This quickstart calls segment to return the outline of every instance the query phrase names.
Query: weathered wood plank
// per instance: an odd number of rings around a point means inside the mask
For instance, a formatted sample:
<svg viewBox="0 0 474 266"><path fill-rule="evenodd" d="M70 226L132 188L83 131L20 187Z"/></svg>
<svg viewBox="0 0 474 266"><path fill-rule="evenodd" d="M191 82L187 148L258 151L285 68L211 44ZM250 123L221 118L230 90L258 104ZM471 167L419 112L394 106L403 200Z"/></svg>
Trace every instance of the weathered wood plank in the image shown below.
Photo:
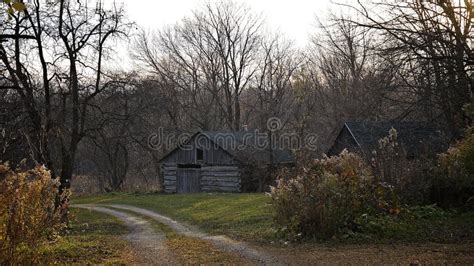
<svg viewBox="0 0 474 266"><path fill-rule="evenodd" d="M202 137L202 135L198 134L186 142L186 145L190 147L189 149L184 149L179 147L172 151L161 163L172 164L172 163L193 164L198 162L197 153L197 149L201 149L205 148L203 151L203 158L202 158L205 163L222 165L223 164L235 164L236 162L234 158L218 146L212 143L210 139L206 138L199 139L199 141L196 141L197 136Z"/></svg>
<svg viewBox="0 0 474 266"><path fill-rule="evenodd" d="M240 183L230 183L226 184L222 183L205 183L207 184L202 184L201 188L202 187L211 187L228 188L239 188L241 186Z"/></svg>
<svg viewBox="0 0 474 266"><path fill-rule="evenodd" d="M208 180L214 179L215 180L228 180L241 179L241 177L237 175L238 176L233 175L235 176L220 176L206 175L202 175L202 178Z"/></svg>
<svg viewBox="0 0 474 266"><path fill-rule="evenodd" d="M204 182L240 182L240 177L229 177L225 178L207 177L203 177L200 179Z"/></svg>
<svg viewBox="0 0 474 266"><path fill-rule="evenodd" d="M221 168L220 170L224 169L225 170L230 169L235 171L240 169L240 166L234 164L232 165L214 165L204 164L206 165L202 165L201 169L207 169L216 168Z"/></svg>
<svg viewBox="0 0 474 266"><path fill-rule="evenodd" d="M214 176L202 176L201 180L212 180L225 181L223 182L227 181L229 182L241 180L240 176L230 176L226 177Z"/></svg>
<svg viewBox="0 0 474 266"><path fill-rule="evenodd" d="M201 179L202 182L214 182L231 183L240 183L241 181L241 179L239 178L235 178L233 179Z"/></svg>
<svg viewBox="0 0 474 266"><path fill-rule="evenodd" d="M162 171L163 174L168 175L176 175L176 172L178 171Z"/></svg>
<svg viewBox="0 0 474 266"><path fill-rule="evenodd" d="M165 173L169 173L175 175L177 171L175 170L164 170L161 172Z"/></svg>
<svg viewBox="0 0 474 266"><path fill-rule="evenodd" d="M201 172L201 175L204 176L224 176L222 177L229 176L240 176L240 173L238 172L209 172L205 171L207 172Z"/></svg>
<svg viewBox="0 0 474 266"><path fill-rule="evenodd" d="M177 192L180 193L199 192L201 184L200 183L200 169L186 168L180 168L182 169L178 169L177 176L177 183L176 181L177 188Z"/></svg>
<svg viewBox="0 0 474 266"><path fill-rule="evenodd" d="M239 176L241 175L237 172L222 173L216 174L209 172L204 172L206 173L202 173L201 176L213 176L218 177L223 176L221 177L232 176Z"/></svg>
<svg viewBox="0 0 474 266"><path fill-rule="evenodd" d="M200 183L204 186L206 185L213 186L240 186L241 183L239 182L219 182L215 181L217 182L204 182Z"/></svg>
<svg viewBox="0 0 474 266"><path fill-rule="evenodd" d="M218 171L220 172L204 171L200 173L202 174L200 175L205 176L215 176L219 177L220 176L224 177L229 176L240 176L239 172L230 171L226 172Z"/></svg>
<svg viewBox="0 0 474 266"><path fill-rule="evenodd" d="M205 166L200 169L203 171L238 171L239 169L239 167L237 166Z"/></svg>
<svg viewBox="0 0 474 266"><path fill-rule="evenodd" d="M212 191L229 192L239 192L240 190L240 186L238 187L228 187L210 186L202 186L201 190L204 191Z"/></svg>

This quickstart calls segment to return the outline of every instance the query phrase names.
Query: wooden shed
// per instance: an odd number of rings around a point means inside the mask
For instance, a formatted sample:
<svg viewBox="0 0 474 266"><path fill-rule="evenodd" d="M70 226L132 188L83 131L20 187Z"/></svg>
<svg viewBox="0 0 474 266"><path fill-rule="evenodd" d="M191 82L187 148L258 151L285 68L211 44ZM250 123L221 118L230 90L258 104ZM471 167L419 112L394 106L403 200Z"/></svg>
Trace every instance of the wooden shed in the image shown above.
<svg viewBox="0 0 474 266"><path fill-rule="evenodd" d="M294 159L289 151L270 152L264 147L257 147L252 140L253 134L246 132L201 131L191 136L188 140L183 143L164 156L160 161L161 172L163 176L164 184L165 193L219 192L241 192L242 177L245 167L251 162L257 162L265 164L272 160L278 163L292 163Z"/></svg>
<svg viewBox="0 0 474 266"><path fill-rule="evenodd" d="M370 122L345 122L340 129L332 145L327 153L329 156L338 155L345 149L351 152L359 153L366 157L370 157L372 153L378 146L378 141L389 134L389 130L393 128L397 130L398 140L405 150L409 160L423 155L427 155L439 153L446 147L446 143L440 130L432 125L422 122L415 121L393 122L388 121Z"/></svg>

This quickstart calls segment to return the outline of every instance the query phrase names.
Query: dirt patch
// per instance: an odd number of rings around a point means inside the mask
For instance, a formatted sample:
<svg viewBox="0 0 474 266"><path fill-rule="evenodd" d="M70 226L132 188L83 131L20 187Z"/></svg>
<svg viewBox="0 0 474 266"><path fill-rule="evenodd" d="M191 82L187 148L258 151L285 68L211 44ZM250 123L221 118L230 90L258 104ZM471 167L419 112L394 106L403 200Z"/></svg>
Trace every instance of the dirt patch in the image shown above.
<svg viewBox="0 0 474 266"><path fill-rule="evenodd" d="M456 244L421 243L419 244L402 244L346 245L327 246L319 244L303 244L292 246L280 246L276 247L272 246L260 247L270 254L278 256L284 261L289 264L301 265L348 264L364 265L371 264L380 265L391 264L402 265L415 264L428 265L435 264L450 265L454 264L471 265L474 263L474 243Z"/></svg>

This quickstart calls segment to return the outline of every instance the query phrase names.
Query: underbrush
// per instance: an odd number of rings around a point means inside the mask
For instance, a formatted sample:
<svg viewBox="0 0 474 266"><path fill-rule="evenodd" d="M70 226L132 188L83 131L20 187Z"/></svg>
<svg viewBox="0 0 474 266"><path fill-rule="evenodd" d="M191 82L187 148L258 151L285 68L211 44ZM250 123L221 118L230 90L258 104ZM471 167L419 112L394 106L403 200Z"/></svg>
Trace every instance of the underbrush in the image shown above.
<svg viewBox="0 0 474 266"><path fill-rule="evenodd" d="M464 139L454 144L447 152L440 155L437 159L427 160L408 160L403 148L397 143L397 132L392 127L388 136L379 140L379 147L374 150L370 159L344 150L339 156L326 157L322 159L303 162L293 171L282 171L278 177L276 186L271 188L271 196L278 237L292 241L307 239L367 239L384 241L409 240L420 240L439 241L472 238L474 234L473 229L465 229L466 222L471 224L474 220L466 221L458 217L472 217L470 210L474 208L474 130L468 130Z"/></svg>
<svg viewBox="0 0 474 266"><path fill-rule="evenodd" d="M474 229L471 222L474 221L474 212L468 212L460 210L452 209L445 210L433 205L426 206L417 206L402 208L398 215L384 215L364 214L358 217L355 221L357 227L353 230L348 230L339 236L339 239L347 239L348 241L363 242L426 242L453 243L474 240Z"/></svg>
<svg viewBox="0 0 474 266"><path fill-rule="evenodd" d="M59 233L64 226L62 219L64 213L67 209L67 207L56 202L65 202L65 195L58 196L59 180L51 178L49 171L44 167L38 166L30 170L22 170L14 171L6 164L0 164L0 265L35 264L39 263L41 259L40 249L59 237Z"/></svg>
<svg viewBox="0 0 474 266"><path fill-rule="evenodd" d="M355 154L344 151L340 156L326 157L320 160L315 160L308 164L297 173L295 177L291 177L289 172L282 172L276 187L272 187L270 195L275 212L274 219L279 228L280 234L294 240L311 237L324 238L330 238L341 233L346 230L352 230L357 226L356 219L368 211L375 214L397 214L400 210L398 200L391 186L380 181L372 175L370 170L361 158Z"/></svg>
<svg viewBox="0 0 474 266"><path fill-rule="evenodd" d="M466 137L453 145L444 153L440 154L436 171L436 178L434 179L433 194L434 200L444 207L460 207L469 208L474 210L474 129L471 129L466 132Z"/></svg>
<svg viewBox="0 0 474 266"><path fill-rule="evenodd" d="M463 138L455 143L445 152L439 155L434 181L432 194L433 198L440 206L447 207L459 207L474 210L474 125L472 124L465 130ZM471 121L474 120L474 106L472 103L464 106L464 110Z"/></svg>

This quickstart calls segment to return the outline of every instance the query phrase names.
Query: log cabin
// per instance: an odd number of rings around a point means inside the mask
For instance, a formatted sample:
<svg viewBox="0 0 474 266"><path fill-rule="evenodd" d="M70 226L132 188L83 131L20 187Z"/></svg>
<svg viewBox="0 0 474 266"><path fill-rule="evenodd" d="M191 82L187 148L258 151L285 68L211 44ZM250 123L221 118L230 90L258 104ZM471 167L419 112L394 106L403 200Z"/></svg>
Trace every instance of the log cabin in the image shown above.
<svg viewBox="0 0 474 266"><path fill-rule="evenodd" d="M244 176L249 173L248 168L252 165L266 166L271 165L294 165L294 158L291 152L285 149L268 149L268 139L266 135L256 135L262 133L246 132L204 131L200 131L192 135L189 139L172 150L159 161L163 180L164 192L169 193L221 192L242 192L244 179L249 180Z"/></svg>

